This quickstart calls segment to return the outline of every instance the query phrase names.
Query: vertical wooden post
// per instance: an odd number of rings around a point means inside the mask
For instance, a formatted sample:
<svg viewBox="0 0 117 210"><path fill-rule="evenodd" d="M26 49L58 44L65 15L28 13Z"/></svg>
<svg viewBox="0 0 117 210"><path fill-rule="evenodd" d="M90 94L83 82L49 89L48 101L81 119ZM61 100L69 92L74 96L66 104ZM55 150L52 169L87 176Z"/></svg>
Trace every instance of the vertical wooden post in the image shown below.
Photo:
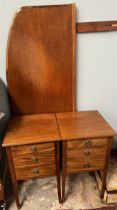
<svg viewBox="0 0 117 210"><path fill-rule="evenodd" d="M110 156L111 149L112 143L112 138L109 138L108 141L108 146L106 158L105 167L103 171L102 172L102 181L101 194L101 198L105 197L104 196L104 192L106 187L106 181L108 169Z"/></svg>
<svg viewBox="0 0 117 210"><path fill-rule="evenodd" d="M58 195L59 203L61 203L61 189L60 174L60 155L59 142L55 142L55 151L56 165L56 171L57 181Z"/></svg>
<svg viewBox="0 0 117 210"><path fill-rule="evenodd" d="M13 161L10 148L8 147L6 147L6 151L7 155L9 168L10 172L11 178L13 189L14 194L15 196L17 208L20 209L20 205L19 201L18 190L17 182L15 173Z"/></svg>
<svg viewBox="0 0 117 210"><path fill-rule="evenodd" d="M62 144L62 203L66 202L65 201L65 186L67 171L67 141L63 141Z"/></svg>

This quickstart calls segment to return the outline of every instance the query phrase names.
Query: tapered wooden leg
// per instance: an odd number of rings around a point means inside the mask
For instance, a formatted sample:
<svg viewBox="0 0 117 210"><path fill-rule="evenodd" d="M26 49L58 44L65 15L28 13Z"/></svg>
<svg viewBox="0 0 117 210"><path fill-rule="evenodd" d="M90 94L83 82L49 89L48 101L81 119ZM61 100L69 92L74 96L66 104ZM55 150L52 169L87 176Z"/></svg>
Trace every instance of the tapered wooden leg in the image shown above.
<svg viewBox="0 0 117 210"><path fill-rule="evenodd" d="M110 154L111 150L112 142L112 138L109 138L108 142L108 146L106 159L104 171L103 169L102 174L102 181L101 194L101 198L105 197L104 196L104 194L106 187L106 181L108 169L109 163Z"/></svg>
<svg viewBox="0 0 117 210"><path fill-rule="evenodd" d="M62 203L66 202L65 201L65 185L66 181L67 167L67 157L66 159L67 155L66 157L67 151L67 143L68 142L64 141L62 143Z"/></svg>
<svg viewBox="0 0 117 210"><path fill-rule="evenodd" d="M104 194L106 187L106 181L107 173L107 169L104 169L102 172L102 181L101 194L101 198L105 197L104 196Z"/></svg>
<svg viewBox="0 0 117 210"><path fill-rule="evenodd" d="M55 148L56 156L56 169L57 179L57 183L58 195L59 203L61 203L61 187L60 174L60 151L59 142L55 142L55 146L56 150Z"/></svg>
<svg viewBox="0 0 117 210"><path fill-rule="evenodd" d="M16 177L14 168L13 161L10 149L10 146L9 148L7 147L6 149L8 161L9 168L10 172L11 178L13 189L14 194L16 201L17 208L20 209L21 205L20 207L18 192L18 189Z"/></svg>
<svg viewBox="0 0 117 210"><path fill-rule="evenodd" d="M5 208L5 200L4 189L4 185L3 180L1 181L0 179L0 210L4 210Z"/></svg>

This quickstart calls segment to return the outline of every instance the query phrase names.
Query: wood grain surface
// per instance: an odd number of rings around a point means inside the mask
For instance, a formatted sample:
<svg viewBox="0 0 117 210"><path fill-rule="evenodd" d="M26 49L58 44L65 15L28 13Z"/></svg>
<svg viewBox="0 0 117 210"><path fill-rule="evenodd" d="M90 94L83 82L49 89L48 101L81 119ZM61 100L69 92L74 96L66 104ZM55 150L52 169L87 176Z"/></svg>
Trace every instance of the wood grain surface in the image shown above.
<svg viewBox="0 0 117 210"><path fill-rule="evenodd" d="M2 184L0 180L0 201L4 201L4 187L3 182Z"/></svg>
<svg viewBox="0 0 117 210"><path fill-rule="evenodd" d="M102 32L106 31L104 32L112 31L116 31L117 29L117 21L97 21L95 22L82 22L76 23L76 32L79 33L94 32Z"/></svg>
<svg viewBox="0 0 117 210"><path fill-rule="evenodd" d="M55 146L53 142L51 143L46 143L32 144L28 145L18 146L11 147L11 151L14 156L16 156L17 159L17 154L20 154L20 156L24 155L24 156L29 154L30 155L40 154L41 155L45 152L49 152L50 154L53 150L54 152Z"/></svg>
<svg viewBox="0 0 117 210"><path fill-rule="evenodd" d="M11 109L13 115L19 115L32 114L45 113L56 112L73 111L75 108L75 47L76 45L75 40L76 32L75 9L75 4L68 4L70 5L51 6L29 7L24 7L19 10L16 14L10 31L8 44L7 55L7 80L10 99Z"/></svg>
<svg viewBox="0 0 117 210"><path fill-rule="evenodd" d="M49 164L45 167L46 166L30 166L19 168L15 168L16 178L18 180L22 180L38 177L54 176L56 173L56 169L55 164Z"/></svg>
<svg viewBox="0 0 117 210"><path fill-rule="evenodd" d="M104 197L104 193L106 189L106 181L109 165L110 155L112 147L112 138L109 138L108 141L108 146L107 151L105 164L104 169L102 172L102 182L101 193L100 194L102 199Z"/></svg>
<svg viewBox="0 0 117 210"><path fill-rule="evenodd" d="M46 142L59 141L60 139L58 128L56 121L55 115L53 114L34 114L36 115L31 115L17 116L11 117L5 137L3 142L3 146L11 146L28 144L41 143Z"/></svg>
<svg viewBox="0 0 117 210"><path fill-rule="evenodd" d="M72 141L68 141L67 144L67 148L70 149L75 149L77 148L79 150L83 149L96 148L100 149L101 146L101 148L105 147L103 148L107 147L108 143L108 138L95 138L97 139L91 138L93 139L85 139L81 140L79 139Z"/></svg>
<svg viewBox="0 0 117 210"><path fill-rule="evenodd" d="M11 147L11 151L14 164L14 167L17 168L31 166L46 166L50 164L55 164L55 144L53 143L42 143L40 144L20 146Z"/></svg>
<svg viewBox="0 0 117 210"><path fill-rule="evenodd" d="M112 128L110 126L104 119L100 114L98 111L83 111L81 112L76 112L62 113L58 113L56 114L60 131L62 140L77 139L96 138L109 137L116 135L116 134Z"/></svg>
<svg viewBox="0 0 117 210"><path fill-rule="evenodd" d="M103 148L89 149L78 150L77 148L75 149L69 150L68 148L67 153L67 157L69 160L72 159L78 159L79 161L91 159L100 158L105 159L106 155L106 153L107 147Z"/></svg>
<svg viewBox="0 0 117 210"><path fill-rule="evenodd" d="M67 173L74 173L82 171L94 171L103 169L105 165L105 159L101 158L96 158L98 159L94 158L96 159L92 159L88 160L84 159L81 161L77 160L79 159L73 160L75 159L71 160L68 160L67 163Z"/></svg>
<svg viewBox="0 0 117 210"><path fill-rule="evenodd" d="M19 210L21 206L19 201L18 190L18 184L17 184L15 171L13 161L11 152L10 147L6 147L6 151L8 160L8 164L10 172L12 184L14 194L16 202L17 207ZM22 170L21 172L23 172Z"/></svg>
<svg viewBox="0 0 117 210"><path fill-rule="evenodd" d="M59 203L61 203L62 202L61 197L61 177L60 162L61 157L60 154L60 142L55 142L55 155L56 167L56 171L57 183L58 195Z"/></svg>

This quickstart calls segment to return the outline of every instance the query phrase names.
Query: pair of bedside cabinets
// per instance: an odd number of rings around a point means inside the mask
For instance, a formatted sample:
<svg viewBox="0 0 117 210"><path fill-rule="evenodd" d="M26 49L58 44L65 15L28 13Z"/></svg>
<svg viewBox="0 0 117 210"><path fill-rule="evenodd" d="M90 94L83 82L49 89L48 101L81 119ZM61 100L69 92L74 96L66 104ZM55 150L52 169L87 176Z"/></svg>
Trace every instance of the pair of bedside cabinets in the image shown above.
<svg viewBox="0 0 117 210"><path fill-rule="evenodd" d="M10 107L12 116L9 122L8 128L3 142L3 146L6 150L13 187L14 193L16 199L17 207L20 208L18 193L17 181L38 177L57 176L58 199L60 203L65 201L65 183L67 174L72 173L77 173L81 171L89 171L102 170L102 185L101 196L103 196L104 191L112 139L112 137L116 134L97 111L75 112L76 108L76 31L76 4L67 4L65 5L33 6L23 7L16 13L10 30L7 48L7 60L6 64L7 74L7 84L10 102Z"/></svg>
<svg viewBox="0 0 117 210"><path fill-rule="evenodd" d="M45 114L29 115L12 117L9 123L6 135L4 139L3 145L6 149L8 160L9 167L16 201L18 209L20 206L18 194L17 180L23 180L32 178L41 177L56 176L57 180L58 196L60 204L65 201L65 183L67 174L73 173L77 173L81 171L91 171L102 170L102 182L101 197L103 197L105 186L110 153L111 148L112 138L115 134L115 133L109 125L97 111L84 111L82 112L69 112L50 114ZM62 159L62 171L60 168L60 163ZM61 149L60 144L62 144L62 152Z"/></svg>

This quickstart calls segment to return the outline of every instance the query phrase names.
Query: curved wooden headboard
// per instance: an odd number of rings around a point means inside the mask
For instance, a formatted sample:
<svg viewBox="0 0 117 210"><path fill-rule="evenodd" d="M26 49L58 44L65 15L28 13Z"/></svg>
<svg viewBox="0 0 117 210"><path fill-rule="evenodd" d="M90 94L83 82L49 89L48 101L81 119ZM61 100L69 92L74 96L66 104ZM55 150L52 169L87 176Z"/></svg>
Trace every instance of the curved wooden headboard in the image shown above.
<svg viewBox="0 0 117 210"><path fill-rule="evenodd" d="M9 36L7 52L7 81L9 94L10 98L11 110L13 115L20 115L55 112L74 111L75 107L75 51L76 43L75 39L76 33L75 4L70 4L68 5L51 6L25 7L21 8L16 14L11 27Z"/></svg>

